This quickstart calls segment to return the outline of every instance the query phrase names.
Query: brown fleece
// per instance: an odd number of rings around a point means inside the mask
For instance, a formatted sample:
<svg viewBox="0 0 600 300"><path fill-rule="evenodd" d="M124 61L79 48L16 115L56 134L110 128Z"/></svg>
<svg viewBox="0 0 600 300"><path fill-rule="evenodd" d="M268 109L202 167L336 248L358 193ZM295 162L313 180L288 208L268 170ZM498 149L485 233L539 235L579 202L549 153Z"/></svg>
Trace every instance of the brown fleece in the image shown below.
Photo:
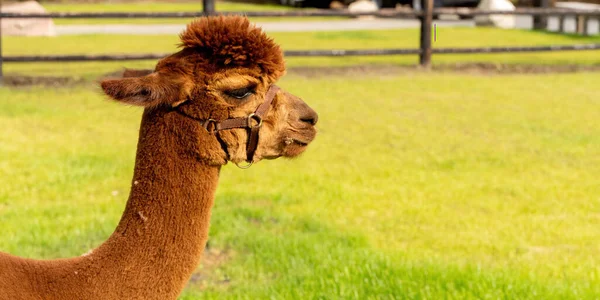
<svg viewBox="0 0 600 300"><path fill-rule="evenodd" d="M208 234L210 212L218 179L219 166L212 166L198 159L199 148L203 146L201 140L209 138L208 134L199 124L172 111L166 112L160 109L146 109L143 115L133 180L129 199L118 227L109 239L88 255L74 258L51 261L42 261L18 258L4 254L0 254L0 298L5 299L175 299L199 263ZM221 151L218 144L209 145L213 151Z"/></svg>
<svg viewBox="0 0 600 300"><path fill-rule="evenodd" d="M248 19L240 17L221 17L201 18L191 22L180 36L181 40L180 46L184 48L184 52L198 52L206 61L202 66L217 69L225 67L234 67L253 68L258 67L263 75L273 80L283 75L285 68L282 52L278 45L258 28L253 27Z"/></svg>
<svg viewBox="0 0 600 300"><path fill-rule="evenodd" d="M88 254L73 258L43 261L17 257L0 252L0 299L176 299L199 263L208 235L210 214L218 179L220 167L238 153L244 153L245 130L225 132L222 140L207 132L198 120L210 118L219 120L251 113L264 99L264 94L269 86L285 72L280 48L243 17L209 17L192 22L181 36L184 49L160 61L154 71L127 70L122 78L103 81L101 85L105 93L114 100L145 107L141 121L134 172L129 198L120 222L110 238ZM298 98L282 92L278 96L265 124L259 145L258 155L273 157L299 152L315 137L316 113ZM254 94L243 100L237 100L226 94L228 88L237 89L237 85L255 87ZM307 122L305 118L312 118L313 122Z"/></svg>

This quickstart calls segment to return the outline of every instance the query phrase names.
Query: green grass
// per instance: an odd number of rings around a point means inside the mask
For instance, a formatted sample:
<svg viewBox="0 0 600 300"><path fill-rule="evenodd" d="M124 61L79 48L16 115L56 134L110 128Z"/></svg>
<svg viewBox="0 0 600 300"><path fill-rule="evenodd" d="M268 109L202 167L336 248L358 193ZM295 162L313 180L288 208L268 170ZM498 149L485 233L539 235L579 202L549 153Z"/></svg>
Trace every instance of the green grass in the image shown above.
<svg viewBox="0 0 600 300"><path fill-rule="evenodd" d="M48 12L198 12L203 10L202 1L153 2L117 3L113 3L109 5L100 3L48 3L43 5ZM79 24L182 24L188 23L191 19L187 18L149 19L135 19L55 19L54 23L58 25ZM291 10L295 8L269 4L264 4L238 3L217 1L215 8L218 11L264 11ZM287 21L304 21L327 20L333 20L348 19L341 17L293 17L289 18L257 17L252 17L251 20L255 22L260 21L274 22Z"/></svg>
<svg viewBox="0 0 600 300"><path fill-rule="evenodd" d="M211 247L230 251L231 258L214 270L206 282L191 282L182 298L190 299L595 299L600 293L600 209L598 177L600 170L600 129L597 90L600 73L553 75L474 76L455 74L419 73L394 76L317 78L285 77L279 85L306 100L320 115L319 136L304 155L295 160L277 160L260 163L245 171L228 165L223 169L211 226ZM79 87L72 89L0 88L0 249L26 257L51 258L81 255L108 237L117 224L128 194L141 110L106 101L98 89Z"/></svg>
<svg viewBox="0 0 600 300"><path fill-rule="evenodd" d="M178 35L156 36L106 35L84 35L78 36L43 37L4 37L3 50L6 55L90 54L113 53L146 53L150 52L169 53L177 51L176 45L178 41ZM418 48L418 30L413 29L397 30L332 32L270 33L285 50L311 49ZM489 28L441 28L438 32L438 40L433 47L517 46L588 43L600 43L600 36L586 37L519 30L505 30ZM433 55L433 64L469 62L486 62L516 64L600 64L600 51L567 51L569 52L536 53L477 54L473 55ZM156 61L130 62L48 63L6 63L5 70L9 73L81 76L91 78L125 67L152 68ZM287 58L287 66L333 66L367 64L389 64L402 65L415 64L418 59L416 55L404 56L309 58Z"/></svg>

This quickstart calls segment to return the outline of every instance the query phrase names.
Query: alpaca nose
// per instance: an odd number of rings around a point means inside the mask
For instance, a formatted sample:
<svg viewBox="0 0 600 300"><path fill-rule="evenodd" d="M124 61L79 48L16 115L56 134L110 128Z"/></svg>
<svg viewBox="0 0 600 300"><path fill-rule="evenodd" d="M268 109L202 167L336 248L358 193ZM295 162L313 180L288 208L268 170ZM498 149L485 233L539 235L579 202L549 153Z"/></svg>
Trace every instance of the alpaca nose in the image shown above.
<svg viewBox="0 0 600 300"><path fill-rule="evenodd" d="M313 126L316 125L316 124L318 120L318 114L311 108L306 105L306 108L300 118L301 121L309 124Z"/></svg>

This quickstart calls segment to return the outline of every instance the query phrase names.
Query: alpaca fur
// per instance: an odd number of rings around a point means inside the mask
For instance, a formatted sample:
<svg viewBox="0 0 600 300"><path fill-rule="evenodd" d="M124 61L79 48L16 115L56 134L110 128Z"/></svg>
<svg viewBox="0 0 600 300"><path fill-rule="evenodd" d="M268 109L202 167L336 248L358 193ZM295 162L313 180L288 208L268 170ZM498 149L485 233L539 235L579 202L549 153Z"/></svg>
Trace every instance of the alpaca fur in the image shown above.
<svg viewBox="0 0 600 300"><path fill-rule="evenodd" d="M259 28L252 28L247 18L234 18L222 23L223 17L216 19L202 18L192 22L180 36L181 42L180 46L186 51L199 52L206 61L198 66L220 69L226 67L259 68L262 74L272 81L276 81L285 71L283 56L279 47L272 39L263 34ZM220 37L215 40L215 36Z"/></svg>
<svg viewBox="0 0 600 300"><path fill-rule="evenodd" d="M144 107L140 128L131 191L120 222L111 236L95 249L79 257L53 260L38 260L16 257L0 251L0 299L176 299L199 263L208 237L210 215L221 166L229 161L242 162L245 158L247 135L246 129L233 129L211 134L199 122L211 118L217 120L247 116L263 101L267 90L285 71L281 50L272 40L242 17L208 17L193 21L181 35L181 50L159 61L154 70L126 70L121 78L104 80L101 85L106 95L116 101ZM276 96L270 110L265 117L254 162L267 158L294 157L301 153L315 137L316 113L299 98L281 90ZM252 92L240 99L231 96L231 90L246 89Z"/></svg>

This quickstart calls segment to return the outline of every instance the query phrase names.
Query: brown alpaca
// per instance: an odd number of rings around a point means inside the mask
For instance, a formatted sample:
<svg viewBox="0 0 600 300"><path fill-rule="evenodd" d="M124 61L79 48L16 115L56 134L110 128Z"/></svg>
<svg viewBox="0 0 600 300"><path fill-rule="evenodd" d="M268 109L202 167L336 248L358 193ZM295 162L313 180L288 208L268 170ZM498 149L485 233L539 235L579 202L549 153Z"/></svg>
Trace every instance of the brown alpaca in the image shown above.
<svg viewBox="0 0 600 300"><path fill-rule="evenodd" d="M130 195L120 223L109 239L88 254L73 258L44 261L22 258L0 252L0 299L176 299L199 264L208 235L210 214L221 166L230 161L237 164L281 157L294 157L301 153L316 135L317 114L300 99L272 86L285 71L282 53L279 47L259 29L251 26L247 19L240 17L209 17L193 21L181 35L181 51L161 60L153 71L126 71L123 78L102 81L101 85L105 93L116 101L145 107L141 122L136 160ZM262 117L251 115L260 107L267 108Z"/></svg>

